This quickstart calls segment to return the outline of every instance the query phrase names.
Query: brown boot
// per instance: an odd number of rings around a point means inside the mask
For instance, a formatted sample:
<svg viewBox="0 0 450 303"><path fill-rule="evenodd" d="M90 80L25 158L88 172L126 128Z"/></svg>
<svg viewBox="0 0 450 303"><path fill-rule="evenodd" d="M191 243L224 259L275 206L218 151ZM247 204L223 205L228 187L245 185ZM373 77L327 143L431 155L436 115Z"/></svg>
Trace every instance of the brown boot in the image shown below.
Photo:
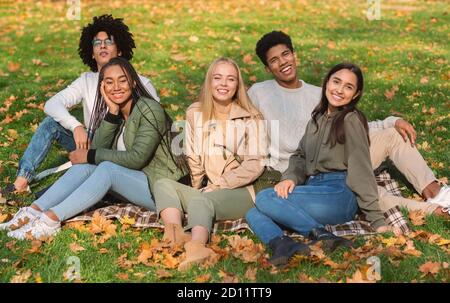
<svg viewBox="0 0 450 303"><path fill-rule="evenodd" d="M183 271L187 270L194 264L198 264L202 263L210 258L216 256L215 252L211 249L207 248L201 241L193 240L188 242L184 245L186 252L186 259L182 262L180 264L178 268L179 271Z"/></svg>
<svg viewBox="0 0 450 303"><path fill-rule="evenodd" d="M171 247L176 247L174 246L182 245L187 242L191 240L191 235L187 233L185 233L183 228L182 226L178 224L169 223L165 225L164 231L164 235L162 241L166 243Z"/></svg>

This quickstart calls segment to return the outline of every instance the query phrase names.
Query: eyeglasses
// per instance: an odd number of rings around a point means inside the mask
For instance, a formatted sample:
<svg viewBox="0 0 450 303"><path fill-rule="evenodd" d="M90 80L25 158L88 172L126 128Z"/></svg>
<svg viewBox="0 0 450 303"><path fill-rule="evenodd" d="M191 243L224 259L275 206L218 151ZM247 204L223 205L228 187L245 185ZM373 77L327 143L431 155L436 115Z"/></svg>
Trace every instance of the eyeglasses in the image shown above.
<svg viewBox="0 0 450 303"><path fill-rule="evenodd" d="M94 39L92 42L93 47L95 48L99 48L104 42L105 46L110 46L114 44L114 39L112 35L111 38L103 39L105 40L98 39Z"/></svg>

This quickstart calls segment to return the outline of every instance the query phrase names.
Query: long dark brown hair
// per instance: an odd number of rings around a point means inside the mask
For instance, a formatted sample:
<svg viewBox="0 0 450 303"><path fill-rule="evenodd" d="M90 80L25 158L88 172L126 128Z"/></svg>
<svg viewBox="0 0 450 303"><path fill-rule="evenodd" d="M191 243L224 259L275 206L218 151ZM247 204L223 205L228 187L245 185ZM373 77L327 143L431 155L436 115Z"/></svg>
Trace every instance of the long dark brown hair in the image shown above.
<svg viewBox="0 0 450 303"><path fill-rule="evenodd" d="M326 96L326 91L328 82L333 74L343 69L346 69L354 73L357 78L357 82L356 97L347 105L338 108L338 113L333 119L330 132L327 141L332 147L336 145L336 143L345 144L344 119L347 114L351 112L355 112L365 128L368 140L369 140L368 129L368 123L364 114L357 107L357 105L362 96L364 84L363 74L360 68L356 65L352 63L340 63L330 69L323 81L322 90L322 94L320 102L312 112L312 119L317 128L316 131L318 131L318 125L317 120L319 116L325 114L328 109L329 102Z"/></svg>
<svg viewBox="0 0 450 303"><path fill-rule="evenodd" d="M118 66L121 68L125 75L132 93L131 92L132 103L131 110L132 112L136 107L142 114L142 116L157 132L161 140L163 150L166 154L168 153L174 162L182 171L186 171L186 164L183 159L179 159L178 157L174 157L171 151L172 134L171 129L173 121L158 101L150 94L142 83L136 71L129 61L121 57L115 57L102 67L99 73L99 77L98 82L95 102L88 128L89 141L93 139L95 132L99 127L107 112L107 106L101 93L101 84L103 80L106 69L112 66ZM152 109L144 102L139 103L138 106L135 106L141 97L145 97L150 99L161 107L165 116L165 124L162 128L158 126L158 121ZM153 122L148 119L142 112L140 105L145 104L154 118ZM162 132L159 130L161 129L165 130Z"/></svg>

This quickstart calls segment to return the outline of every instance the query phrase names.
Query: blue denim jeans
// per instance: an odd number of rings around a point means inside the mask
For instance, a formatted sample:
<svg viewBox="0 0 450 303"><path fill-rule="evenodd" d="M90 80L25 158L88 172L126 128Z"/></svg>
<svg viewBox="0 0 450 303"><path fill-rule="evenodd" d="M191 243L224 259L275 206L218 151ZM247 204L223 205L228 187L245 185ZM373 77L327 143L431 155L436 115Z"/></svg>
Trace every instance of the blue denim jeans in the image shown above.
<svg viewBox="0 0 450 303"><path fill-rule="evenodd" d="M323 173L309 177L305 185L296 186L287 199L279 198L273 188L266 189L260 192L256 197L256 207L249 210L245 216L251 228L263 243L267 244L274 238L282 236L283 232L282 228L287 228L305 236L307 236L310 230L314 228L324 227L327 224L339 224L344 223L353 219L358 208L355 195L346 184L346 172L334 172L330 173Z"/></svg>
<svg viewBox="0 0 450 303"><path fill-rule="evenodd" d="M57 122L52 117L46 117L40 124L32 138L28 146L19 162L19 166L17 175L26 178L30 183L33 179L37 169L48 153L54 140L55 140L67 150L72 152L76 147L72 132L66 129Z"/></svg>
<svg viewBox="0 0 450 303"><path fill-rule="evenodd" d="M142 171L134 170L121 166L111 162L106 161L97 165L83 164L74 165L60 178L37 200L33 202L43 211L52 210L61 222L68 219L96 204L109 191L117 194L129 201L150 210L155 211L155 204L152 198L147 177Z"/></svg>

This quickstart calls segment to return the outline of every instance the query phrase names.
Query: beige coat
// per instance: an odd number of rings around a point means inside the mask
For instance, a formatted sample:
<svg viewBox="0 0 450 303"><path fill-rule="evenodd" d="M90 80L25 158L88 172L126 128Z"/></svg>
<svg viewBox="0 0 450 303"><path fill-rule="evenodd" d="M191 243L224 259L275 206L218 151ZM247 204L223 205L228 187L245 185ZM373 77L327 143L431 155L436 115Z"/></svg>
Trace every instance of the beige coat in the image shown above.
<svg viewBox="0 0 450 303"><path fill-rule="evenodd" d="M187 121L186 128L186 153L191 173L192 186L200 190L204 176L208 178L207 188L216 189L232 189L246 186L254 201L255 193L252 184L262 173L267 155L267 140L266 129L261 120L253 119L248 112L236 104L232 104L229 117L224 128L215 119L204 125L200 108L200 103L196 102L189 107L186 114Z"/></svg>

